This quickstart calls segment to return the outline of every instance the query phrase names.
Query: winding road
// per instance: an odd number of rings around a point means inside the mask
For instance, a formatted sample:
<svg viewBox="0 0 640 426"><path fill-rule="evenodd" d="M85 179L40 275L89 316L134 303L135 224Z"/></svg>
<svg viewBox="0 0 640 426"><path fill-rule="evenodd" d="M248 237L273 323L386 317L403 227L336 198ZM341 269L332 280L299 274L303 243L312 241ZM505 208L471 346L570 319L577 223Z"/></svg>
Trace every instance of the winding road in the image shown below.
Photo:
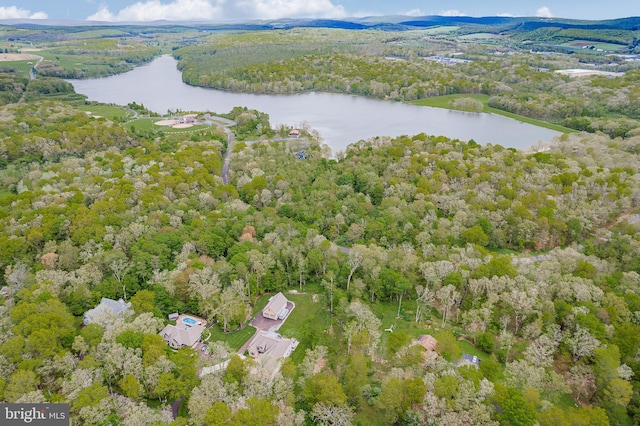
<svg viewBox="0 0 640 426"><path fill-rule="evenodd" d="M226 185L228 184L228 175L230 159L230 155L232 147L234 140L234 136L231 130L227 127L221 126L226 133L228 138L227 149L225 155L222 172L222 176L223 184Z"/></svg>
<svg viewBox="0 0 640 426"><path fill-rule="evenodd" d="M234 143L234 137L233 133L229 127L233 126L236 124L234 121L221 117L216 116L212 116L209 114L205 114L205 121L210 125L216 125L221 127L225 132L228 138L226 151L223 164L222 175L223 184L226 185L228 184L228 175L230 159L230 155L232 151L233 141Z"/></svg>

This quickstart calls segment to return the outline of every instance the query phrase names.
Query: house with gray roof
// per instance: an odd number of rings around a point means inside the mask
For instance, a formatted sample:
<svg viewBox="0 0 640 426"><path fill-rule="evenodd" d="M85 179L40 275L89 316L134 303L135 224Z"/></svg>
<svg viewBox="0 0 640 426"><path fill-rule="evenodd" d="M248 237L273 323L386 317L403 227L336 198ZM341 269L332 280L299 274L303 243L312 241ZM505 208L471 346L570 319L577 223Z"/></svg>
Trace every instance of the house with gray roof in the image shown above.
<svg viewBox="0 0 640 426"><path fill-rule="evenodd" d="M298 344L297 340L295 339L286 338L279 334L274 332L268 332L260 330L255 335L247 349L249 355L255 358L260 357L265 355L269 355L274 358L282 358L289 357Z"/></svg>
<svg viewBox="0 0 640 426"><path fill-rule="evenodd" d="M88 311L84 315L83 322L84 326L96 321L95 319L106 314L112 314L117 316L124 317L127 312L131 307L131 302L124 302L121 298L118 301L106 298L102 298L101 303L94 308Z"/></svg>
<svg viewBox="0 0 640 426"><path fill-rule="evenodd" d="M194 347L199 341L204 330L204 326L200 324L188 325L179 322L177 325L167 325L159 334L161 335L168 345L175 349L182 347Z"/></svg>

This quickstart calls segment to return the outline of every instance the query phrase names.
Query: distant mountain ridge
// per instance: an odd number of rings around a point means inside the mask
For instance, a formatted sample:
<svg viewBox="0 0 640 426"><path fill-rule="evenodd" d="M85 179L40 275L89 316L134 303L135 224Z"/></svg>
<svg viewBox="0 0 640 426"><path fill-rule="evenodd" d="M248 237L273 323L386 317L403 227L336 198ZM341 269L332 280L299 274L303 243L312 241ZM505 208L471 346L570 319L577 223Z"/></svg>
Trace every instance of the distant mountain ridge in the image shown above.
<svg viewBox="0 0 640 426"><path fill-rule="evenodd" d="M358 18L328 19L295 18L253 21L169 21L131 22L108 22L77 20L56 20L52 19L40 20L26 19L0 20L0 25L6 25L24 27L58 27L62 26L79 27L147 26L166 26L201 27L209 29L260 30L300 28L334 28L356 30L375 29L379 30L398 31L439 26L466 26L495 28L503 30L530 31L546 27L587 29L628 30L635 31L640 29L640 17L630 17L608 20L593 21L559 18L519 17L489 16L483 17L459 16L423 16L419 17L395 15Z"/></svg>

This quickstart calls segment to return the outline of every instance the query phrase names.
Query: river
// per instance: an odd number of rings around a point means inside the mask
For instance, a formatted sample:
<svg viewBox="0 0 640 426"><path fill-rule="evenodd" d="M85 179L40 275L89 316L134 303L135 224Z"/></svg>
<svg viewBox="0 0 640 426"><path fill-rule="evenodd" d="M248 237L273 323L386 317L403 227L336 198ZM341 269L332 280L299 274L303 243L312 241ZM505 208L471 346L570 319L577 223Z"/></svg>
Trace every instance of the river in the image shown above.
<svg viewBox="0 0 640 426"><path fill-rule="evenodd" d="M163 56L150 63L139 67L127 73L105 78L81 80L69 80L75 87L76 92L87 95L89 100L125 105L135 101L153 111L164 114L168 111L210 111L216 113L226 113L236 106L242 106L268 113L273 127L283 124L298 126L304 123L317 130L324 141L334 152L343 151L351 143L377 136L389 136L412 135L424 132L430 135L441 135L462 140L474 139L478 143L499 145L525 150L550 142L559 132L524 123L498 115L481 113L469 113L366 98L344 94L312 93L293 95L258 95L220 91L212 89L190 86L183 82L175 60L169 56Z"/></svg>

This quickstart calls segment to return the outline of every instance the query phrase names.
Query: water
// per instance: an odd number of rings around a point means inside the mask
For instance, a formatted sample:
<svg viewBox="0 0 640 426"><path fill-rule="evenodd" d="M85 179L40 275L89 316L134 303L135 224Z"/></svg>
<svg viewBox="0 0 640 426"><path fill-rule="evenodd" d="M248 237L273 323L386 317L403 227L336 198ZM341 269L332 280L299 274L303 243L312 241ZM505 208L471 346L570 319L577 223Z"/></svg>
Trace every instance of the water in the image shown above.
<svg viewBox="0 0 640 426"><path fill-rule="evenodd" d="M430 135L441 135L462 140L474 139L478 143L499 145L525 150L538 145L549 143L559 132L524 123L494 114L460 112L437 108L425 107L340 94L314 93L295 95L257 95L228 92L192 86L183 83L174 59L169 56L163 56L146 65L137 68L127 73L100 79L70 80L77 92L88 96L89 100L125 105L134 101L153 111L164 114L168 111L209 111L217 113L226 113L236 106L242 106L268 113L273 127L283 124L297 127L305 123L318 131L326 144L335 152L342 151L351 143L377 136L389 136L412 135L424 132Z"/></svg>

